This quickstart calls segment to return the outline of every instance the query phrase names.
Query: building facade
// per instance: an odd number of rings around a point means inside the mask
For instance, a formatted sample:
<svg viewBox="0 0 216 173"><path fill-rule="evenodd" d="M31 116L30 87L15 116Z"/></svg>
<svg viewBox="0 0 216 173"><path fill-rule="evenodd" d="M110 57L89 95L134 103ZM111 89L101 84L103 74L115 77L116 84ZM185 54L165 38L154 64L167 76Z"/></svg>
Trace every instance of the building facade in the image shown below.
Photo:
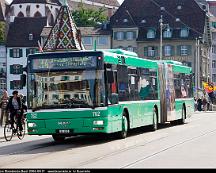
<svg viewBox="0 0 216 173"><path fill-rule="evenodd" d="M170 0L169 2L160 0L150 1L152 0L134 0L132 4L130 0L125 0L114 15L112 16L110 21L113 33L113 39L112 44L113 48L121 48L138 53L139 57L155 60L172 60L179 61L186 65L191 66L193 70L194 77L199 76L194 82L196 82L196 86L201 89L202 81L209 81L209 54L211 46L211 35L208 15L205 8L193 0L189 1L185 0Z"/></svg>
<svg viewBox="0 0 216 173"><path fill-rule="evenodd" d="M59 9L61 5L61 3L57 0L49 0L51 1L45 0L13 0L11 4L10 5L10 17L11 23L14 19L14 17L47 17L48 23L51 27L53 25L57 15L58 15Z"/></svg>
<svg viewBox="0 0 216 173"><path fill-rule="evenodd" d="M100 27L97 28L93 27L79 27L80 31L81 31L82 41L83 44L85 49L88 50L100 49L110 49L111 47L111 31L107 29L104 29Z"/></svg>
<svg viewBox="0 0 216 173"><path fill-rule="evenodd" d="M21 93L25 95L26 95L27 91L26 87L22 87L21 82L21 75L23 72L23 68L25 68L27 64L27 58L28 54L32 54L38 51L38 40L40 40L40 35L43 28L46 24L47 22L47 18L45 17L42 18L38 17L37 18L31 17L16 17L14 21L15 22L10 23L8 35L6 44L7 48L7 89L9 94L11 95L13 90L17 90ZM23 30L23 26L25 26L25 30Z"/></svg>
<svg viewBox="0 0 216 173"><path fill-rule="evenodd" d="M6 48L5 44L6 34L6 22L5 18L6 8L6 2L4 0L0 0L0 96L2 93L4 89L5 91L6 87Z"/></svg>
<svg viewBox="0 0 216 173"><path fill-rule="evenodd" d="M210 65L211 71L211 75L212 83L213 81L216 85L216 1L210 1L208 2L209 6L209 10L211 14L211 25L212 37L212 41L211 58L211 67Z"/></svg>

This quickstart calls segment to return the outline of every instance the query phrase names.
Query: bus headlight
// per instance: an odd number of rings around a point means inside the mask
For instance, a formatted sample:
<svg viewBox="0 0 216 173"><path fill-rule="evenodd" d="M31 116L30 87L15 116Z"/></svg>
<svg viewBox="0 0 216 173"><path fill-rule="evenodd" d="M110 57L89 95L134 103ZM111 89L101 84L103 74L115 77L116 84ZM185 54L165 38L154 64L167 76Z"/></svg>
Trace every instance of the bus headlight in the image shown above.
<svg viewBox="0 0 216 173"><path fill-rule="evenodd" d="M103 120L99 120L97 121L93 121L93 124L96 125L104 125L104 121Z"/></svg>
<svg viewBox="0 0 216 173"><path fill-rule="evenodd" d="M28 123L28 127L32 127L30 128L35 127L37 126L36 123Z"/></svg>

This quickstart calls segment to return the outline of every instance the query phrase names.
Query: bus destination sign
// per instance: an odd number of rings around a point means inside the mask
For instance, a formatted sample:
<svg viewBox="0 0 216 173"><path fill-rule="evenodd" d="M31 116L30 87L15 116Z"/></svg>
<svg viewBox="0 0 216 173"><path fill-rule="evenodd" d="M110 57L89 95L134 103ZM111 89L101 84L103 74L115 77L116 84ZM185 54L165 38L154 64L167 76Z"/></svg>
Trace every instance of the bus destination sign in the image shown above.
<svg viewBox="0 0 216 173"><path fill-rule="evenodd" d="M32 59L32 69L35 70L53 70L68 69L72 69L89 68L95 68L97 65L97 57L95 56L87 56L83 57L77 57L59 58L50 58L36 59Z"/></svg>

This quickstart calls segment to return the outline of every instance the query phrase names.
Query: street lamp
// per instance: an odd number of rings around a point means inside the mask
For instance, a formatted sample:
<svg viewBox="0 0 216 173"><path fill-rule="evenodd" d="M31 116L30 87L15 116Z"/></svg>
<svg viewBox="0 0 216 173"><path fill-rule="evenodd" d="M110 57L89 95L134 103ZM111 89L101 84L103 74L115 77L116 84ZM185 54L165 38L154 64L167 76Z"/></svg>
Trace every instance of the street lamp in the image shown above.
<svg viewBox="0 0 216 173"><path fill-rule="evenodd" d="M162 52L163 42L163 29L170 26L168 25L170 24L163 24L163 17L161 14L161 17L159 21L160 23L160 60L162 60L162 53L163 51Z"/></svg>

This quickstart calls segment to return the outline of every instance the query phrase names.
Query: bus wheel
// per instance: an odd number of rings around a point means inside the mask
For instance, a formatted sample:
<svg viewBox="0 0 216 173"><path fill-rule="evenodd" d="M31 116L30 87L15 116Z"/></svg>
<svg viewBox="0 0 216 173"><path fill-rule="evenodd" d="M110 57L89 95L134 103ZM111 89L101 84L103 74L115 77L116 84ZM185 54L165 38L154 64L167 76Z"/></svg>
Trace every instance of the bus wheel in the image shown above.
<svg viewBox="0 0 216 173"><path fill-rule="evenodd" d="M183 105L182 110L182 119L179 120L179 124L185 124L186 116L186 111Z"/></svg>
<svg viewBox="0 0 216 173"><path fill-rule="evenodd" d="M126 114L124 111L122 118L122 131L118 132L117 135L118 138L123 139L127 137L127 135L129 127L129 122L127 116L126 118Z"/></svg>
<svg viewBox="0 0 216 173"><path fill-rule="evenodd" d="M52 135L53 138L55 142L62 142L66 139L65 138L64 136L56 135Z"/></svg>
<svg viewBox="0 0 216 173"><path fill-rule="evenodd" d="M158 120L156 111L154 108L153 115L153 121L152 128L151 126L152 131L156 131L158 128Z"/></svg>

